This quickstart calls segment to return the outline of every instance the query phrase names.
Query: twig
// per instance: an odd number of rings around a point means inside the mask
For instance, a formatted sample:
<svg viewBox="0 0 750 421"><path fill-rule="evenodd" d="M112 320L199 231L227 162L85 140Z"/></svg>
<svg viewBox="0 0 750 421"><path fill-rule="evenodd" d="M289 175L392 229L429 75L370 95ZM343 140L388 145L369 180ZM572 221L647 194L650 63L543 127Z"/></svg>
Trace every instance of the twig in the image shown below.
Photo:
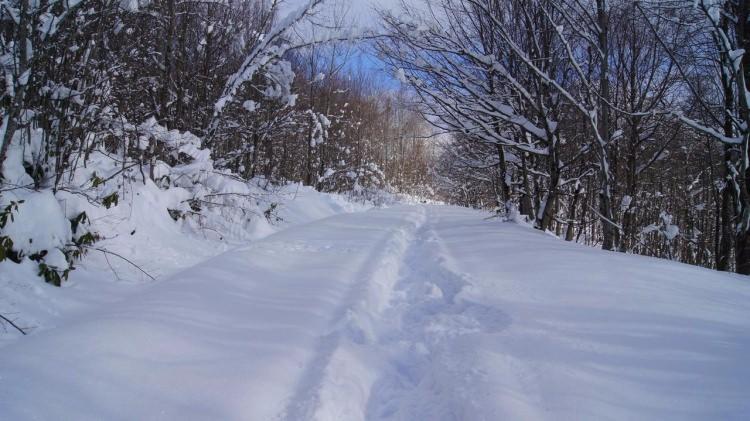
<svg viewBox="0 0 750 421"><path fill-rule="evenodd" d="M603 215L592 206L590 204L589 207L596 215L598 215L601 220L608 223L614 227L618 229L618 231L622 233L624 231L622 226L616 223Z"/></svg>
<svg viewBox="0 0 750 421"><path fill-rule="evenodd" d="M0 319L1 319L20 332L21 334L26 335L27 335L27 332L25 330L18 326L12 321L6 317L1 314L0 315Z"/></svg>
<svg viewBox="0 0 750 421"><path fill-rule="evenodd" d="M104 249L96 247L87 247L85 248L96 250L101 252L105 254L105 255L110 254L123 260L133 266L141 272L150 278L150 279L155 281L157 279L151 275L139 266L130 260L114 252Z"/></svg>
<svg viewBox="0 0 750 421"><path fill-rule="evenodd" d="M118 281L120 280L120 278L118 274L114 268L111 264L107 256L107 253L103 253L103 254L108 265L110 269L113 273Z"/></svg>

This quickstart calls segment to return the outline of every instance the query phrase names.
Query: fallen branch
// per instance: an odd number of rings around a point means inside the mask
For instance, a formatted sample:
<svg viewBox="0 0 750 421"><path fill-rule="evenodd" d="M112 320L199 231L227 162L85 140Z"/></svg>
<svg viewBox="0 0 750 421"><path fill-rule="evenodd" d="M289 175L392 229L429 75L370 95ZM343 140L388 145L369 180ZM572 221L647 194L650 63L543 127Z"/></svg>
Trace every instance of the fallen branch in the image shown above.
<svg viewBox="0 0 750 421"><path fill-rule="evenodd" d="M155 281L157 279L151 275L139 266L130 260L114 252L104 249L96 247L88 247L87 245L86 249L91 249L102 252L106 255L112 255L121 259L125 261L137 269L151 279Z"/></svg>
<svg viewBox="0 0 750 421"><path fill-rule="evenodd" d="M11 320L1 314L0 315L0 319L1 319L8 324L17 330L23 335L27 335L27 332L22 328L17 325Z"/></svg>

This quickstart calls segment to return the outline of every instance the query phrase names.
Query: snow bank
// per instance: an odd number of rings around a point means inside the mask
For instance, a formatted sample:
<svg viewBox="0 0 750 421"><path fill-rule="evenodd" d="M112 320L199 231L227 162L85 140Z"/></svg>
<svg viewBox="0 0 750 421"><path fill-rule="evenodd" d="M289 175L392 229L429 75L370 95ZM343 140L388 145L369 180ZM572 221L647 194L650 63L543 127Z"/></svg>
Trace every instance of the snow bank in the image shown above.
<svg viewBox="0 0 750 421"><path fill-rule="evenodd" d="M16 136L10 146L3 172L3 191L0 195L0 239L6 261L0 261L0 314L10 317L23 326L39 330L54 327L57 316L72 314L103 303L113 302L153 281L195 265L213 256L264 237L283 229L340 213L364 210L370 207L369 203L355 204L339 196L319 193L310 188L295 184L276 185L263 179L245 180L227 170L215 167L210 150L202 148L201 139L190 133L166 129L152 118L138 125L120 121L114 128L116 136L137 139L135 147L142 150L157 146L165 151L161 156L168 162L152 159L129 160L96 149L87 153L85 162L66 169L59 179L32 168L42 152L42 130L32 130L24 143ZM0 330L0 343L18 336L17 332ZM40 276L50 283L64 286L60 291L41 284Z"/></svg>
<svg viewBox="0 0 750 421"><path fill-rule="evenodd" d="M4 200L24 200L14 220L8 224L4 233L22 241L29 254L41 248L52 250L46 257L47 263L65 266L65 257L59 250L64 247L64 240L71 238L71 225L69 219L85 211L91 223L91 229L103 237L68 276L61 289L44 283L38 276L37 263L25 259L20 265L10 261L0 262L0 313L35 331L55 328L60 317L74 315L108 303L115 302L148 287L154 277L158 280L224 252L285 229L337 214L368 209L370 205L352 203L342 196L320 193L309 187L293 184L273 187L262 180L246 183L224 181L224 185L219 185L221 177L217 177L212 187L214 192L238 192L249 197L242 197L244 210L228 208L204 208L201 217L172 219L169 211L189 209L186 204L196 193L180 187L162 189L149 180L144 183L129 183L116 190L120 196L119 204L108 209L89 202L76 195L60 191L56 197L49 191L19 195L3 195ZM12 329L0 330L0 346L18 340L20 334Z"/></svg>

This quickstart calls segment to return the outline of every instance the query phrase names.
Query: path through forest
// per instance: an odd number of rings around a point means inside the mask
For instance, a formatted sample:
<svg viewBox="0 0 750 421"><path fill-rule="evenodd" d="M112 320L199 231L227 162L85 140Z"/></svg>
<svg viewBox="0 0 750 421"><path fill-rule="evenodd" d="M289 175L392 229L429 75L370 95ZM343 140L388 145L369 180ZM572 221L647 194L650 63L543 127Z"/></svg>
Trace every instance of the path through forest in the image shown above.
<svg viewBox="0 0 750 421"><path fill-rule="evenodd" d="M400 206L332 217L284 231L185 270L117 304L65 321L60 327L34 334L4 349L0 361L0 419L79 419L402 420L592 419L741 419L750 414L750 364L750 285L745 278L659 260L605 252L571 244L519 225L486 219L476 211L446 206Z"/></svg>

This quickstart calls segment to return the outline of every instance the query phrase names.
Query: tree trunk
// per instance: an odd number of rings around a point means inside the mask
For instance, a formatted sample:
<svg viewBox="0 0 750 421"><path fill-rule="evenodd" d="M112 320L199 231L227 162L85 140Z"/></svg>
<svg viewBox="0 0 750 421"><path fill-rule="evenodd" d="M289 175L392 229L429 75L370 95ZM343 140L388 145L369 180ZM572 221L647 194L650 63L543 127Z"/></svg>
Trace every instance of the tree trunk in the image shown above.
<svg viewBox="0 0 750 421"><path fill-rule="evenodd" d="M750 48L750 6L747 1L739 1L737 8L736 20L737 30L737 39L738 47L746 51L742 59L742 70L737 74L739 113L744 126L740 129L743 140L741 147L739 184L740 188L738 200L739 205L739 218L737 230L736 255L736 271L741 274L750 275L750 195L747 188L750 184L750 168L748 168L748 155L750 147L750 110L747 105L750 101L748 97L748 92L750 81L750 54L746 53Z"/></svg>
<svg viewBox="0 0 750 421"><path fill-rule="evenodd" d="M600 65L599 87L600 91L598 105L599 110L598 123L600 142L600 176L601 186L599 208L600 216L602 220L603 250L614 250L616 246L616 237L617 233L612 212L612 174L609 163L607 147L611 137L610 122L610 100L608 32L609 28L609 18L605 0L597 0L597 23L599 27L598 36L598 45L601 52Z"/></svg>
<svg viewBox="0 0 750 421"><path fill-rule="evenodd" d="M559 162L557 155L556 138L551 141L550 154L548 157L549 163L549 176L550 176L548 192L544 203L544 207L541 211L541 215L537 215L537 228L543 231L549 230L554 219L556 206L558 198L558 193L560 177Z"/></svg>
<svg viewBox="0 0 750 421"><path fill-rule="evenodd" d="M28 60L30 53L28 49L30 42L26 41L30 35L28 31L30 23L29 6L29 0L21 0L19 6L18 38L16 42L20 51L16 72L13 76L14 83L14 96L9 108L5 113L2 125L5 129L2 135L2 144L0 147L0 179L2 179L5 160L13 137L18 127L18 119L24 106L26 89L27 85L32 80L32 75L28 74L24 83L19 83L19 80L29 69L30 64Z"/></svg>
<svg viewBox="0 0 750 421"><path fill-rule="evenodd" d="M508 172L506 159L504 149L502 145L498 144L496 146L497 150L499 170L499 184L502 195L502 205L505 211L505 217L509 216L512 210L511 197L511 188L508 181Z"/></svg>
<svg viewBox="0 0 750 421"><path fill-rule="evenodd" d="M576 188L571 202L568 217L568 221L565 239L567 241L573 241L575 237L575 228L577 208L578 203L582 188L579 184Z"/></svg>
<svg viewBox="0 0 750 421"><path fill-rule="evenodd" d="M169 111L171 99L172 80L174 79L175 57L176 14L175 5L175 0L166 0L166 15L167 33L164 40L163 53L163 78L159 102L159 109L157 114L160 118L160 123L170 130L175 128Z"/></svg>
<svg viewBox="0 0 750 421"><path fill-rule="evenodd" d="M521 173L523 189L520 200L520 213L527 216L530 220L534 220L534 211L530 194L530 186L528 176L527 164L527 160L524 152L520 152L521 160Z"/></svg>

